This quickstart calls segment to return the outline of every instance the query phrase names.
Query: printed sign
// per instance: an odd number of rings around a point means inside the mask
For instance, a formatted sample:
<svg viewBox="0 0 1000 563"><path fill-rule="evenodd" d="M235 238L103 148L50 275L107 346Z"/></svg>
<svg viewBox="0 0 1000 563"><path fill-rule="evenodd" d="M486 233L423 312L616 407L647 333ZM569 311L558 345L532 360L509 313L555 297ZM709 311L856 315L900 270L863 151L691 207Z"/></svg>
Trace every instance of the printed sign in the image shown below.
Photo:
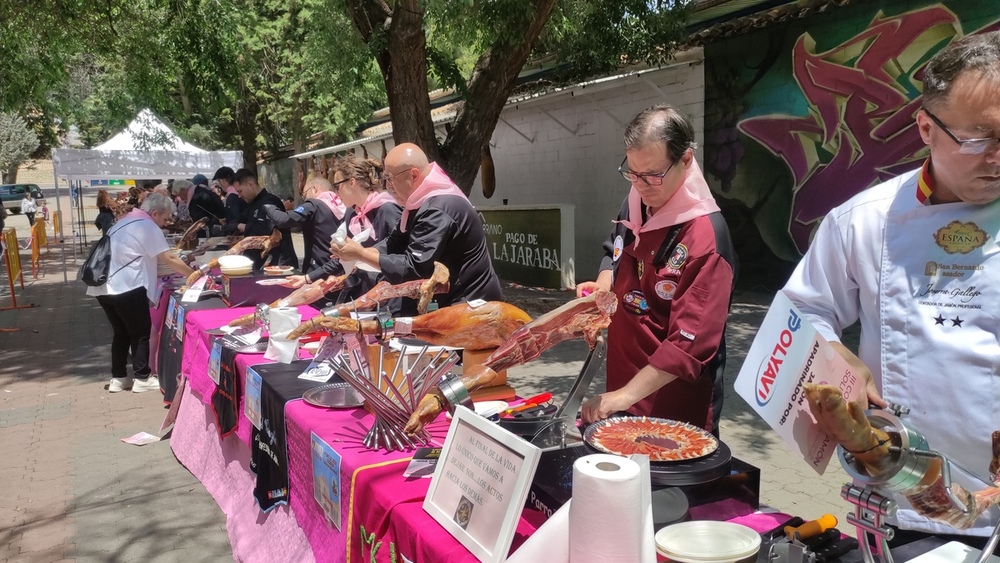
<svg viewBox="0 0 1000 563"><path fill-rule="evenodd" d="M574 252L573 206L534 207L530 206L487 207L480 210L487 241L487 247L495 270L501 278L531 286L561 289L569 286L567 276L575 277L571 271Z"/></svg>
<svg viewBox="0 0 1000 563"><path fill-rule="evenodd" d="M341 530L341 456L315 433L311 433L311 444L313 475L314 497L332 527Z"/></svg>
<svg viewBox="0 0 1000 563"><path fill-rule="evenodd" d="M423 507L436 520L481 561L498 563L505 560L540 456L540 449L464 407L458 406L455 413Z"/></svg>
<svg viewBox="0 0 1000 563"><path fill-rule="evenodd" d="M779 290L756 336L734 385L736 391L819 475L824 473L837 444L819 428L808 407L803 388L804 383L837 385L849 400L858 399L864 390L860 377L851 370L847 363L801 314L786 296Z"/></svg>
<svg viewBox="0 0 1000 563"><path fill-rule="evenodd" d="M221 354L223 345L221 339L214 339L211 347L208 369L208 374L211 380L218 386L220 381L221 365Z"/></svg>
<svg viewBox="0 0 1000 563"><path fill-rule="evenodd" d="M251 367L248 367L246 374L246 388L244 400L244 414L246 417L258 431L262 429L261 420L262 420L261 409L262 377Z"/></svg>
<svg viewBox="0 0 1000 563"><path fill-rule="evenodd" d="M312 361L298 378L313 381L325 383L334 375L334 369L328 360L332 358L341 351L344 345L344 340L342 336L331 336L323 338Z"/></svg>

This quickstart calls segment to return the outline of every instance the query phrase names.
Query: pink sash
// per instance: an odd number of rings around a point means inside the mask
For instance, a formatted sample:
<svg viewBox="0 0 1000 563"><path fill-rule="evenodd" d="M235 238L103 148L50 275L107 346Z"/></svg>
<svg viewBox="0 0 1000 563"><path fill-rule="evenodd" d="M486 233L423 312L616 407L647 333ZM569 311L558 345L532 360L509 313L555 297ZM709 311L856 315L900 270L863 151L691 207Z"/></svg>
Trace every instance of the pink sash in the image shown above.
<svg viewBox="0 0 1000 563"><path fill-rule="evenodd" d="M409 212L418 210L425 201L432 197L443 195L457 195L467 200L467 196L454 184L446 174L436 163L432 163L430 171L427 176L408 198L401 216L400 230L406 233Z"/></svg>
<svg viewBox="0 0 1000 563"><path fill-rule="evenodd" d="M340 199L338 195L330 191L326 191L324 192L318 192L314 198L321 201L332 211L338 220L342 220L347 209Z"/></svg>
<svg viewBox="0 0 1000 563"><path fill-rule="evenodd" d="M634 248L638 247L641 232L651 231L683 223L720 210L696 160L692 160L682 187L655 213L642 224L641 195L632 187L628 195L629 211L629 219L615 222L623 224L630 229L635 237Z"/></svg>
<svg viewBox="0 0 1000 563"><path fill-rule="evenodd" d="M371 229L372 225L367 216L370 211L378 208L387 203L395 203L395 200L390 193L382 191L370 192L365 201L352 217L349 224L349 230L352 236L358 234L366 229ZM372 228L370 240L377 241L378 239L377 235Z"/></svg>

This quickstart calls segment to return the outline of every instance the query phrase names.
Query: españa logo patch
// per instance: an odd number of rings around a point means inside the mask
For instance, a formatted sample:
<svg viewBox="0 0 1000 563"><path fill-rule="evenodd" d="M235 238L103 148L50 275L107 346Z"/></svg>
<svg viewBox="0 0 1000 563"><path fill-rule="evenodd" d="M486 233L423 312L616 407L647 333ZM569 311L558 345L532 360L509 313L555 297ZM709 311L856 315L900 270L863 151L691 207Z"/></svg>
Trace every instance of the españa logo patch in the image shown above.
<svg viewBox="0 0 1000 563"><path fill-rule="evenodd" d="M683 266L688 256L688 250L684 244L678 244L675 248L667 263L668 267L678 270Z"/></svg>
<svg viewBox="0 0 1000 563"><path fill-rule="evenodd" d="M633 290L624 295L623 300L623 307L629 312L636 315L641 315L645 314L650 310L646 299L643 293L638 290Z"/></svg>
<svg viewBox="0 0 1000 563"><path fill-rule="evenodd" d="M937 245L950 254L967 254L976 249L983 246L990 236L974 222L962 222L955 220L935 232L933 236Z"/></svg>

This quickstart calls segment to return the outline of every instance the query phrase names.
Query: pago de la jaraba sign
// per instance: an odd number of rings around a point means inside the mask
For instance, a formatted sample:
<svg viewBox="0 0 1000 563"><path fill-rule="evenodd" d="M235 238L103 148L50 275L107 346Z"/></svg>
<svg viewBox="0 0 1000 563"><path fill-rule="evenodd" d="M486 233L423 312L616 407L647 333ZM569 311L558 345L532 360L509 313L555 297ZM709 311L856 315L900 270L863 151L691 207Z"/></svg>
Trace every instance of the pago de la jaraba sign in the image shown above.
<svg viewBox="0 0 1000 563"><path fill-rule="evenodd" d="M574 236L573 229L574 221L572 205L554 205L550 206L511 206L479 208L487 239L487 246L495 269L500 278L525 285L558 289L572 287L575 276L572 266Z"/></svg>

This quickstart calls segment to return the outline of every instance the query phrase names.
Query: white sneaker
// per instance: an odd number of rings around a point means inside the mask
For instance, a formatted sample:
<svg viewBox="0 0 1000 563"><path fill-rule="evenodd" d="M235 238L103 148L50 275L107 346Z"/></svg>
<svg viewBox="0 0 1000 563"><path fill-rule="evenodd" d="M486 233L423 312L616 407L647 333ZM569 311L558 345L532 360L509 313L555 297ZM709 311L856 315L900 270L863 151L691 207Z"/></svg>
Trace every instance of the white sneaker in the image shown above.
<svg viewBox="0 0 1000 563"><path fill-rule="evenodd" d="M108 389L109 393L116 393L133 388L133 380L131 377L119 378L112 377Z"/></svg>
<svg viewBox="0 0 1000 563"><path fill-rule="evenodd" d="M159 390L160 388L157 376L151 375L145 380L137 379L132 386L132 393L140 393L153 390Z"/></svg>

